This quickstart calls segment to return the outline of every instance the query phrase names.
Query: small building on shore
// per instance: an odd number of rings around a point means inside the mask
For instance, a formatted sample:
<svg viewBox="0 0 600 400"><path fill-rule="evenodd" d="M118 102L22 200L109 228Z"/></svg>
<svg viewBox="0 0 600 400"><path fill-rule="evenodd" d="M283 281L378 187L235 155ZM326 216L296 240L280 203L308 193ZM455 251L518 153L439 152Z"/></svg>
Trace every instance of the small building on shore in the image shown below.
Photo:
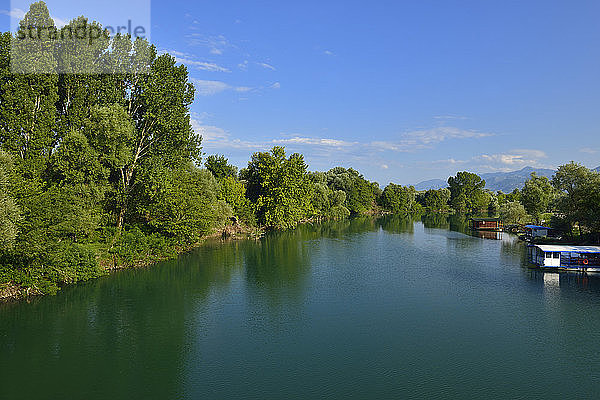
<svg viewBox="0 0 600 400"><path fill-rule="evenodd" d="M469 225L472 230L487 231L503 231L503 224L500 218L470 218Z"/></svg>

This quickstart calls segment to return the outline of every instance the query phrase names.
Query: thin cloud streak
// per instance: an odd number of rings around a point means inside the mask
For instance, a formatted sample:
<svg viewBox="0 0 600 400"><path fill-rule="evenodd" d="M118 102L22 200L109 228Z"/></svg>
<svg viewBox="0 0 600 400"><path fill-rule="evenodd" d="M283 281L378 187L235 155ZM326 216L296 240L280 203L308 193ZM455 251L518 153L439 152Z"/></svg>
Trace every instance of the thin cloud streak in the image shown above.
<svg viewBox="0 0 600 400"><path fill-rule="evenodd" d="M194 85L196 89L196 93L202 96L210 96L226 91L234 91L240 93L245 93L253 90L253 88L244 86L232 86L226 83L221 81L203 80L192 78L189 79Z"/></svg>

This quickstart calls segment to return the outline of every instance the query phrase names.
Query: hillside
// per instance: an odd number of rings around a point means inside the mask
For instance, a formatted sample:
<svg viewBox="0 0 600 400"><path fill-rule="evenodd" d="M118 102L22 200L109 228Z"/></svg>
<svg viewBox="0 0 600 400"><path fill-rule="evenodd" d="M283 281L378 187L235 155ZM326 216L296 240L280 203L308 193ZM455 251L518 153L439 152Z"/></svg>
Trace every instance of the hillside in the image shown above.
<svg viewBox="0 0 600 400"><path fill-rule="evenodd" d="M499 190L506 193L512 192L516 188L520 189L524 186L525 182L530 176L532 172L536 172L538 176L547 176L550 180L556 171L549 169L537 169L530 167L526 167L518 171L508 172L489 173L481 174L481 176L486 182L486 188L495 191Z"/></svg>
<svg viewBox="0 0 600 400"><path fill-rule="evenodd" d="M526 167L517 171L507 172L485 173L480 175L486 182L486 188L495 191L499 190L507 193L511 192L516 188L521 189L524 185L525 181L529 178L532 172L536 172L540 176L545 176L551 179L555 172L556 171L549 169L538 169L531 167ZM447 181L440 179L435 179L421 182L415 185L415 188L420 191L432 189L437 189L447 187ZM600 171L600 166L595 170Z"/></svg>
<svg viewBox="0 0 600 400"><path fill-rule="evenodd" d="M434 190L444 188L448 186L447 181L440 179L431 179L433 180L429 180L421 182L415 185L415 189L419 191L424 191L433 189Z"/></svg>

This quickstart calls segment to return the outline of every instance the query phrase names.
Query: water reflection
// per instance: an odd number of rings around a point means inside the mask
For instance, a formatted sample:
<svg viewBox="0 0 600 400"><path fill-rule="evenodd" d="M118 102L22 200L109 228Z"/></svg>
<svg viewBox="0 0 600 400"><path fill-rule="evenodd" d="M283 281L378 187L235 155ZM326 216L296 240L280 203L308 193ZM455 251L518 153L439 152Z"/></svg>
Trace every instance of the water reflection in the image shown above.
<svg viewBox="0 0 600 400"><path fill-rule="evenodd" d="M466 215L460 214L454 214L449 216L449 220L450 230L454 231L459 232L465 233L469 231L468 224L468 218Z"/></svg>
<svg viewBox="0 0 600 400"><path fill-rule="evenodd" d="M270 293L275 295L278 293L288 295L290 291L300 294L303 284L310 270L311 260L311 247L308 241L317 237L315 231L307 227L302 227L295 230L268 234L258 242L244 246L243 253L245 268L245 277L248 284L255 287L273 289ZM278 289L285 288L285 292Z"/></svg>
<svg viewBox="0 0 600 400"><path fill-rule="evenodd" d="M381 217L377 219L377 222L381 228L383 230L389 233L393 233L397 234L401 233L406 234L414 234L415 230L415 222L420 221L421 218L420 215L414 215L408 214L406 215L390 215Z"/></svg>
<svg viewBox="0 0 600 400"><path fill-rule="evenodd" d="M447 214L434 213L430 214L426 214L421 217L421 221L423 222L425 228L432 229L441 229L446 230L450 229L450 220Z"/></svg>
<svg viewBox="0 0 600 400"><path fill-rule="evenodd" d="M474 231L472 235L483 239L492 240L503 240L503 232L489 231Z"/></svg>
<svg viewBox="0 0 600 400"><path fill-rule="evenodd" d="M587 273L564 271L545 271L535 268L531 268L527 270L527 275L530 280L537 283L542 286L547 290L560 291L562 295L567 295L575 293L584 292L593 293L600 296L600 274L596 273Z"/></svg>
<svg viewBox="0 0 600 400"><path fill-rule="evenodd" d="M509 233L489 240L468 235L466 216L416 215L353 219L301 226L293 231L271 232L259 241L212 242L178 259L146 269L123 271L103 279L67 288L57 296L0 307L0 363L2 367L0 397L13 398L61 397L95 399L233 397L321 397L307 390L329 385L331 392L341 394L353 377L364 380L356 386L358 397L374 397L368 382L378 387L416 375L415 381L401 383L406 388L425 382L428 390L438 381L445 387L465 376L447 378L452 371L468 371L476 385L493 375L502 378L489 387L501 385L514 370L522 377L536 365L519 366L537 358L526 351L548 337L544 312L551 310L568 330L580 323L593 332L600 324L588 317L586 307L593 309L600 301L600 275L572 273L550 273L527 268L525 246ZM554 364L546 364L546 371L561 369L565 349L550 341L539 346L551 349L546 356L556 355ZM513 360L512 368L502 369L503 363L489 363L489 359ZM404 368L399 361L406 357L417 367ZM531 383L526 377L518 389L525 392ZM455 397L470 397L481 390L473 389ZM479 365L497 366L497 370L481 371ZM574 366L589 365L594 359L583 359ZM429 366L440 365L438 377ZM571 315L578 323L567 323Z"/></svg>

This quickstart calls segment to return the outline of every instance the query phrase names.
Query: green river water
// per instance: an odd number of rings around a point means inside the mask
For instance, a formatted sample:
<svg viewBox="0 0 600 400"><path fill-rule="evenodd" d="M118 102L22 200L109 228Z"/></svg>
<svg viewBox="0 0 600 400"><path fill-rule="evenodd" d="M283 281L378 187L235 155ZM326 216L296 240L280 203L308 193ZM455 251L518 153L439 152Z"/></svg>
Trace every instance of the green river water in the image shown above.
<svg viewBox="0 0 600 400"><path fill-rule="evenodd" d="M527 399L600 398L600 278L594 275L547 273L526 267L525 246L508 233L495 240L466 235L463 221L427 217L416 220L388 217L379 219L367 218L302 226L292 231L268 234L260 240L208 243L181 258L144 269L122 271L101 279L67 287L56 296L32 299L28 302L0 304L0 399L328 399L493 398Z"/></svg>

